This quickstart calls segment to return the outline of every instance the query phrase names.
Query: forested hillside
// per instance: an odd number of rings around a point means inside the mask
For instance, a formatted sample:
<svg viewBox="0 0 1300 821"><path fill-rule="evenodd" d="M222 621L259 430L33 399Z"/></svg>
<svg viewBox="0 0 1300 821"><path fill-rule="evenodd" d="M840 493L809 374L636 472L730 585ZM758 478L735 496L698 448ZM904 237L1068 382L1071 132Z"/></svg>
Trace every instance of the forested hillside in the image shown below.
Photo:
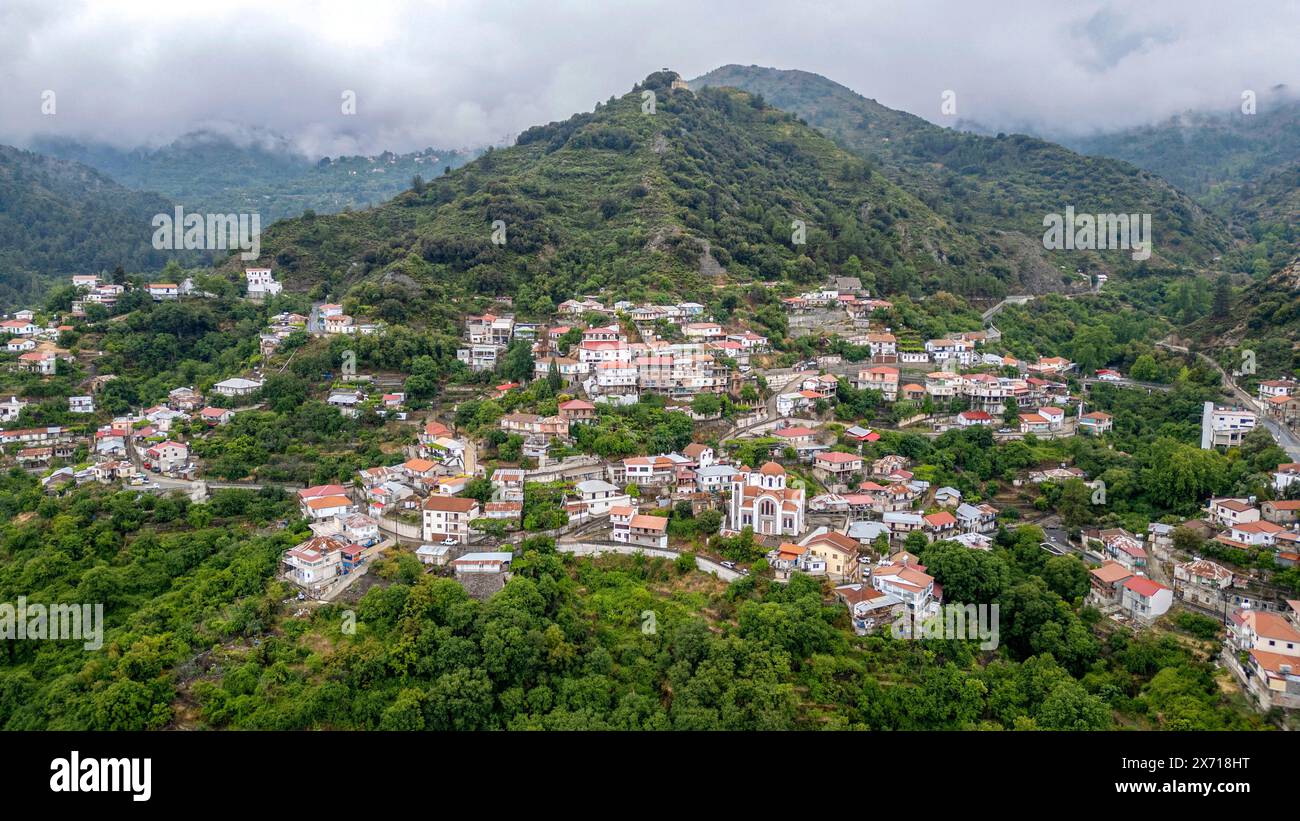
<svg viewBox="0 0 1300 821"><path fill-rule="evenodd" d="M327 213L376 205L409 188L415 175L429 179L470 161L478 151L433 149L401 154L386 152L373 156L306 157L279 135L258 133L243 141L209 132L192 132L162 147L125 150L104 144L88 144L66 139L45 138L36 142L33 149L52 156L76 161L97 169L131 190L158 192L194 211L222 213L260 213L263 226L281 218L301 216L306 210Z"/></svg>
<svg viewBox="0 0 1300 821"><path fill-rule="evenodd" d="M1091 155L1118 158L1155 173L1193 195L1202 205L1229 221L1235 232L1250 244L1225 258L1225 268L1261 277L1290 263L1300 251L1300 163L1300 99L1283 87L1259 96L1252 114L1235 107L1223 112L1187 112L1152 125L1069 140L1069 146Z"/></svg>
<svg viewBox="0 0 1300 821"><path fill-rule="evenodd" d="M818 283L833 274L870 272L883 291L918 295L941 289L972 296L995 296L1023 287L1019 264L985 234L938 214L875 169L791 116L740 90L670 90L671 73L654 74L632 92L568 120L528 129L510 149L491 151L465 167L368 212L286 221L267 231L263 245L294 288L353 282L363 277L486 294L525 294L532 300L560 300L617 284L630 299L652 292L698 299L722 279ZM643 113L643 91L657 94L654 114ZM493 243L493 223L499 220L505 228Z"/></svg>
<svg viewBox="0 0 1300 821"><path fill-rule="evenodd" d="M1073 205L1079 213L1152 213L1155 248L1152 258L1144 263L1132 261L1127 254L1094 253L1084 267L1108 271L1168 267L1185 269L1207 265L1233 245L1226 225L1158 176L1109 159L1084 156L1056 144L1024 135L983 136L946 129L907 113L892 110L824 77L808 72L729 64L692 81L691 87L734 86L762 96L769 104L793 112L852 152L872 160L886 176L938 213L960 224L1012 233L1050 269L1058 263L1042 251L1042 217Z"/></svg>
<svg viewBox="0 0 1300 821"><path fill-rule="evenodd" d="M152 248L152 217L158 213L172 214L173 203L156 194L131 192L95 170L78 163L58 160L7 146L0 146L0 308L28 304L38 298L52 280L71 274L112 270L119 265L131 270L157 270L174 255ZM197 256L181 254L181 260L197 261Z"/></svg>
<svg viewBox="0 0 1300 821"><path fill-rule="evenodd" d="M1219 112L1186 112L1151 125L1065 140L1071 147L1091 155L1118 158L1157 174L1204 201L1211 202L1222 188L1238 183L1262 181L1300 157L1300 99L1280 89L1258 98L1253 113L1245 113L1238 106Z"/></svg>

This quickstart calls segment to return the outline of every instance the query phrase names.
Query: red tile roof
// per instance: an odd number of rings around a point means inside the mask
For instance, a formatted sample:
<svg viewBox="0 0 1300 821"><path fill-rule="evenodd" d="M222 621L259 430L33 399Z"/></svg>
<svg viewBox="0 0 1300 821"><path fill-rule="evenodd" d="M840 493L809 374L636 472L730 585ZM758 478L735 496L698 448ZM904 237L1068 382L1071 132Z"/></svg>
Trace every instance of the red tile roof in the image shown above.
<svg viewBox="0 0 1300 821"><path fill-rule="evenodd" d="M1149 598L1162 590L1169 590L1169 588L1146 577L1133 576L1123 583L1123 586L1141 596L1145 598Z"/></svg>

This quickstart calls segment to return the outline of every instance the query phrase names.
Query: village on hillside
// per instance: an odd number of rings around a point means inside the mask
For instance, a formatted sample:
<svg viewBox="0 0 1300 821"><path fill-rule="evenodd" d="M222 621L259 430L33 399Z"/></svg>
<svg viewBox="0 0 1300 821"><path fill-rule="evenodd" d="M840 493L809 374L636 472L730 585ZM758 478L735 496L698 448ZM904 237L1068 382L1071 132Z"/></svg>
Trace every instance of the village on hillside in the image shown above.
<svg viewBox="0 0 1300 821"><path fill-rule="evenodd" d="M685 557L725 581L759 573L782 583L798 573L822 580L859 635L881 632L900 620L940 615L945 589L917 555L925 545L946 541L982 553L1040 527L1034 542L1047 556L1076 556L1090 568L1087 601L1115 624L1138 632L1183 609L1225 625L1221 662L1260 709L1300 707L1300 593L1282 591L1257 570L1222 558L1270 553L1277 568L1294 568L1300 558L1300 462L1277 463L1269 498L1204 497L1195 518L1168 517L1133 532L1105 517L1107 487L1066 457L1035 460L1034 453L1069 454L1076 438L1110 443L1117 419L1093 398L1116 390L1156 397L1169 386L1127 377L1114 367L1083 368L1048 351L1028 360L1009 355L992 320L930 339L898 324L890 301L874 297L852 276L779 301L790 337L835 334L835 349L793 361L769 326L715 315L701 303L647 304L584 297L560 303L553 319L520 320L508 298L498 298L485 313L464 316L454 358L467 380L431 404L408 398L414 376L364 368L347 344L358 337L390 338L388 322L351 315L345 305L318 301L308 309L275 311L258 333L254 363L202 385L171 386L160 402L111 413L104 404L115 377L94 368L99 352L67 343L80 329L114 311L130 288L79 274L70 312L51 316L20 310L0 324L12 373L23 374L28 390L0 400L0 443L10 464L38 475L48 495L93 482L204 501L216 488L282 487L294 495L312 536L283 554L280 572L306 602L339 598L381 557L410 553L429 573L449 573L479 598L503 588L521 538L553 536L560 551ZM383 433L369 452L383 457L319 483L273 479L255 463L231 467L229 435L241 418L275 405L274 380L312 345L327 346L336 367L316 375L319 399L342 420L368 420ZM1258 425L1290 430L1300 416L1300 384L1268 378L1249 402L1207 401L1201 416L1201 449L1239 449ZM926 458L916 442L1017 454L991 481ZM52 401L38 386L73 370L84 377L67 401L67 424L28 427L24 409ZM248 268L243 298L257 305L279 298L283 289L270 268ZM215 299L189 280L145 285L153 303ZM1085 515L1063 511L1071 488L1086 488ZM1223 548L1218 561L1205 555L1205 545Z"/></svg>

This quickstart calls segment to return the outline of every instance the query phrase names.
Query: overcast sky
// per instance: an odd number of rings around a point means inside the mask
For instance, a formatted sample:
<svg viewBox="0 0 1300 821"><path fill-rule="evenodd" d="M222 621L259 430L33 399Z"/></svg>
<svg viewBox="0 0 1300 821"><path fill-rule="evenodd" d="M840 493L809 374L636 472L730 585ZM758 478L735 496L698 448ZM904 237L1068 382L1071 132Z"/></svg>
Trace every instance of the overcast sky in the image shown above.
<svg viewBox="0 0 1300 821"><path fill-rule="evenodd" d="M1150 122L1189 109L1235 110L1245 88L1264 96L1277 83L1300 89L1300 2L1257 0L1241 11L1220 0L1178 0L975 3L962 0L855 0L847 2L689 0L545 2L349 0L310 3L297 0L148 1L4 0L0 5L0 141L21 144L41 132L104 140L118 145L159 144L195 128L260 129L287 135L307 154L336 154L500 143L533 124L564 118L628 89L651 71L670 66L689 79L727 62L816 71L881 102L948 125L940 107L943 90L956 91L957 118L994 127L1077 133ZM341 113L343 90L356 93L356 116ZM55 91L55 114L42 114L42 92Z"/></svg>

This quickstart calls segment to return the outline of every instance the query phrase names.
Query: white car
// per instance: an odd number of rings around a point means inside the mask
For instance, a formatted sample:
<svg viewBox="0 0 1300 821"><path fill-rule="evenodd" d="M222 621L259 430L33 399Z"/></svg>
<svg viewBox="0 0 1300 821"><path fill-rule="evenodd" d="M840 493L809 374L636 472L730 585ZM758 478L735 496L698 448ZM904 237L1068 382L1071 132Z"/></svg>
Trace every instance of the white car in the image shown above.
<svg viewBox="0 0 1300 821"><path fill-rule="evenodd" d="M458 540L452 537L448 537L441 541L441 544L445 546L453 546L459 544Z"/></svg>

